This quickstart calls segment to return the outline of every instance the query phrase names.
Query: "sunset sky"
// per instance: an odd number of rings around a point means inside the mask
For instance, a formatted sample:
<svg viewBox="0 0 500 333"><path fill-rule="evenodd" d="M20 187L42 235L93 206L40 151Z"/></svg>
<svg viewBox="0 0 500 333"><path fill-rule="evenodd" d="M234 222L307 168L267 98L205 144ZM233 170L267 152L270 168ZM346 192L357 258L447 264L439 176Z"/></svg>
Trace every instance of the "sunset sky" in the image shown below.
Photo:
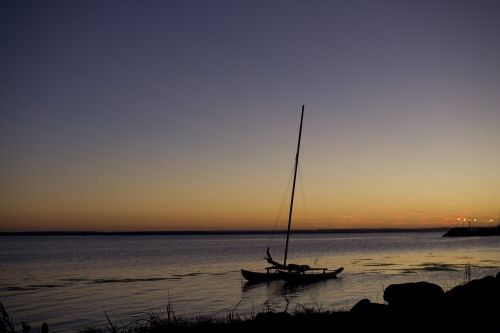
<svg viewBox="0 0 500 333"><path fill-rule="evenodd" d="M456 226L458 217L477 218L483 225L498 218L500 207L500 1L187 1L1 1L0 11L0 231L51 230L172 230L273 229L292 170L302 104L305 108L300 167L294 228L413 227Z"/></svg>

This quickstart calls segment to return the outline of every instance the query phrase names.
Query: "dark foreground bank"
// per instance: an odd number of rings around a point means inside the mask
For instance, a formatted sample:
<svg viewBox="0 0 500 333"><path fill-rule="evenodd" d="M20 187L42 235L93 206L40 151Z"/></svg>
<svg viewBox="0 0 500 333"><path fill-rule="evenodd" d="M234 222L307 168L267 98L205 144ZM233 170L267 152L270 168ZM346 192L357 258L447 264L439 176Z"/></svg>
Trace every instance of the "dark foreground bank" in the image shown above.
<svg viewBox="0 0 500 333"><path fill-rule="evenodd" d="M109 323L105 328L88 328L81 333L119 332L127 333L180 332L211 330L218 332L253 332L265 330L302 330L319 329L331 331L346 331L353 332L361 330L373 332L461 331L485 331L500 332L500 319L498 315L500 307L500 271L495 277L489 276L460 285L446 292L438 285L426 282L421 282L389 285L383 293L386 304L372 303L367 299L361 300L348 311L333 312L325 311L318 307L300 309L292 313L286 312L263 312L249 318L242 318L235 312L230 312L225 319L201 318L193 320L183 320L176 317L174 312L169 310L162 316L152 314L147 318L126 324L117 324L108 319ZM11 319L0 302L0 333L16 333ZM27 324L22 323L22 329L17 331L25 333L34 332L48 333L50 329L47 324L33 329Z"/></svg>

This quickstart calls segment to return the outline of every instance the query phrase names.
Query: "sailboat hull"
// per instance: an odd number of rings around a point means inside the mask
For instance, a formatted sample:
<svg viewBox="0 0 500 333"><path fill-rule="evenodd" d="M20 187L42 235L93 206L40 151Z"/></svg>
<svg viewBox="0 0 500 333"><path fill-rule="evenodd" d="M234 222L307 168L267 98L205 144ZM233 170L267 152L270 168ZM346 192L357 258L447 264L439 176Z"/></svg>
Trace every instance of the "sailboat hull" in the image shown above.
<svg viewBox="0 0 500 333"><path fill-rule="evenodd" d="M336 279L338 274L343 271L343 266L333 271L316 273L306 273L279 271L278 274L280 279L284 280L288 283L301 284L309 283L326 280L331 279Z"/></svg>
<svg viewBox="0 0 500 333"><path fill-rule="evenodd" d="M241 268L241 273L244 279L245 278L247 281L252 282L264 282L281 279L281 277L278 272L274 271L270 272L255 272L242 269Z"/></svg>
<svg viewBox="0 0 500 333"><path fill-rule="evenodd" d="M241 269L241 274L247 281L252 283L265 282L276 280L283 280L289 283L295 283L297 284L308 283L337 278L337 275L343 271L343 266L333 271L329 271L317 273L309 273L293 271L292 272L279 270L277 271L259 272L255 272Z"/></svg>

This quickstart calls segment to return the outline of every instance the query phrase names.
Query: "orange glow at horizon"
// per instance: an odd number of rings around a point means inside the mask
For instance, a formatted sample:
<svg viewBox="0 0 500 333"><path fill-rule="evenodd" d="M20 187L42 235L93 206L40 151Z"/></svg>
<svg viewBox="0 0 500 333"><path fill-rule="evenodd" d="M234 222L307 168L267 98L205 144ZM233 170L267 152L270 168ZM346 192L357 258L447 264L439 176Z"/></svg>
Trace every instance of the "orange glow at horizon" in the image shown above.
<svg viewBox="0 0 500 333"><path fill-rule="evenodd" d="M43 187L39 189L33 188L33 192L11 193L10 199L4 195L0 207L0 231L53 230L114 231L205 230L260 230L285 229L289 202L289 191L284 195L285 178L281 175L281 183L272 176L280 174L275 170L262 168L262 176L243 182L239 175L228 169L209 180L193 179L188 183L184 177L178 177L181 183L156 181L147 177L125 180L117 179L114 188L101 186L87 182L67 182L65 186L42 195ZM293 229L362 228L380 228L385 227L406 228L448 227L458 225L457 216L477 218L483 225L495 216L495 193L480 185L473 191L454 191L458 186L447 188L450 184L425 184L419 187L416 183L369 180L369 176L346 179L342 177L326 182L312 174L304 172L303 178L310 180L303 190L301 182L297 185L293 219ZM277 224L276 219L282 197L285 203ZM474 190L473 183L463 183L461 185Z"/></svg>
<svg viewBox="0 0 500 333"><path fill-rule="evenodd" d="M284 193L291 164L292 144L281 139L272 145L256 142L254 146L224 147L209 154L205 152L186 156L183 151L162 159L160 151L118 157L116 161L103 156L90 163L85 156L58 167L38 165L35 173L28 165L5 170L0 195L0 231L42 230L85 230L110 231L131 230L238 230L273 229L282 198L285 204L278 229L284 229L290 192ZM496 189L500 187L496 165L500 165L500 156L492 154L493 147L474 145L467 148L483 159L481 163L463 159L463 146L448 146L445 153L430 146L419 147L410 142L398 142L397 137L379 138L376 146L369 137L343 133L337 134L340 143L332 145L324 143L324 132L328 132L328 125L308 124L306 118L293 219L293 229L360 228L396 227L411 228L457 226L457 217L473 217L484 223L497 216L498 204ZM291 125L288 141L295 141L295 129ZM418 156L404 150L428 149Z"/></svg>

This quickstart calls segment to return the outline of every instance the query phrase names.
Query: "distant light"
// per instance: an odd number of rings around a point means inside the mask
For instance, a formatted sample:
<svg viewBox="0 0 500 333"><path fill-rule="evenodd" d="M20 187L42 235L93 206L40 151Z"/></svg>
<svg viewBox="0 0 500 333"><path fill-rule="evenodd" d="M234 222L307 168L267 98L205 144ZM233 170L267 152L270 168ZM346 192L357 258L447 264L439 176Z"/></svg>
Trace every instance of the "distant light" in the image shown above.
<svg viewBox="0 0 500 333"><path fill-rule="evenodd" d="M493 222L493 219L490 219L490 222Z"/></svg>
<svg viewBox="0 0 500 333"><path fill-rule="evenodd" d="M460 221L460 218L457 218L457 221Z"/></svg>
<svg viewBox="0 0 500 333"><path fill-rule="evenodd" d="M476 220L478 219L474 219L474 222L478 221Z"/></svg>

